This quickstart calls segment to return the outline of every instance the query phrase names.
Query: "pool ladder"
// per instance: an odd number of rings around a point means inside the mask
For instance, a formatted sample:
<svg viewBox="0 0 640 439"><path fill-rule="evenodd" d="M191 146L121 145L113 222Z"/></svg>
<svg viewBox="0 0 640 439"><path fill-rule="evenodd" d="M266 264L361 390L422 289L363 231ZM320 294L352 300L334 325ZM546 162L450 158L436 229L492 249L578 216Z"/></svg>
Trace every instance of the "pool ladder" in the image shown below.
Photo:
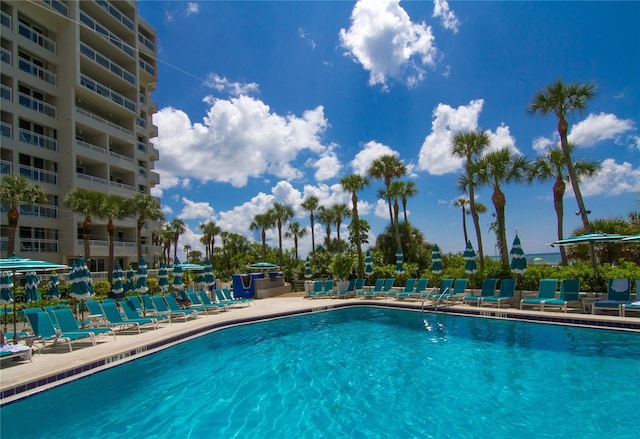
<svg viewBox="0 0 640 439"><path fill-rule="evenodd" d="M437 314L437 309L438 305L443 297L448 291L450 287L448 287L444 289L444 290L438 297L435 303L434 304L434 310ZM426 300L430 298L431 294L427 294L423 299L421 303L421 308L423 313L425 310L424 305L426 301Z"/></svg>

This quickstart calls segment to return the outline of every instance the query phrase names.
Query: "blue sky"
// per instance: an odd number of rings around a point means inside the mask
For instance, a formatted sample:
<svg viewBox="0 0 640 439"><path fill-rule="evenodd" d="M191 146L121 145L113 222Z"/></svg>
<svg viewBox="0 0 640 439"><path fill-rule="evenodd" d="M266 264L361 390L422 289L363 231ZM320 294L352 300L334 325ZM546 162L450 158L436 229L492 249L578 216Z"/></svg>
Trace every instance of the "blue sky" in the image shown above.
<svg viewBox="0 0 640 439"><path fill-rule="evenodd" d="M473 2L364 0L298 2L138 1L140 15L158 30L159 80L153 98L159 105L154 120L160 135L153 140L161 155L156 165L161 181L152 194L160 196L167 219L182 218L190 229L179 242L201 250L199 224L213 219L224 231L240 233L259 241L259 235L248 230L253 217L279 202L295 207L295 220L308 227L308 215L299 205L308 195L317 195L324 205L351 201L338 184L340 178L351 173L365 173L370 163L382 154L397 154L410 171L405 180L416 182L419 193L408 202L409 221L446 252L463 251L462 212L451 204L462 195L455 186L463 163L449 154L451 135L460 130L488 129L492 149L509 147L530 158L558 143L555 118L528 115L526 107L536 93L555 80L597 84L597 95L584 114L570 118L570 140L578 145L576 156L602 162L598 176L582 182L581 188L592 219L625 215L639 208L640 180L640 27L640 2ZM550 183L506 185L503 189L507 198L507 239L511 243L517 229L526 253L555 251L547 245L557 237ZM371 224L374 236L388 225L388 207L376 196L383 182L375 180L360 195L359 213ZM495 254L495 237L488 230L493 210L490 188L480 188L477 199L489 209L481 218L485 254ZM575 199L569 187L565 200L565 230L567 234L580 225ZM311 247L310 233L299 244L303 258ZM269 244L277 246L276 229L268 231ZM322 225L316 225L316 237L324 237Z"/></svg>

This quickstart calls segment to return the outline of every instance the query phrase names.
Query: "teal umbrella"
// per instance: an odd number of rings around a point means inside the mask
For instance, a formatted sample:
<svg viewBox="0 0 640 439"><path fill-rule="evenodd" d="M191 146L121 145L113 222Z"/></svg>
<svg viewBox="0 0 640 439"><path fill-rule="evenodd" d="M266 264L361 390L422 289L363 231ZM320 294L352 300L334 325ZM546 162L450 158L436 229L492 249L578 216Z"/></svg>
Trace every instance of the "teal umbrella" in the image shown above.
<svg viewBox="0 0 640 439"><path fill-rule="evenodd" d="M197 285L199 289L205 290L207 287L204 278L204 274L203 272L199 272L196 279L196 285Z"/></svg>
<svg viewBox="0 0 640 439"><path fill-rule="evenodd" d="M406 271L404 271L403 262L403 253L402 251L399 247L396 251L396 267L395 272L398 274L402 274Z"/></svg>
<svg viewBox="0 0 640 439"><path fill-rule="evenodd" d="M305 261L305 272L304 277L306 278L310 278L314 275L312 273L310 260L308 256L307 257Z"/></svg>
<svg viewBox="0 0 640 439"><path fill-rule="evenodd" d="M128 292L135 291L135 287L134 278L135 275L133 270L129 269L127 272L126 276L126 280L123 286L123 293L126 295Z"/></svg>
<svg viewBox="0 0 640 439"><path fill-rule="evenodd" d="M465 261L465 273L469 274L473 274L477 273L477 264L476 260L477 256L472 244L471 241L467 241L466 249L463 254Z"/></svg>
<svg viewBox="0 0 640 439"><path fill-rule="evenodd" d="M112 288L110 292L110 297L116 299L124 298L124 289L122 280L123 276L123 272L121 267L119 263L116 263L113 272L113 281Z"/></svg>
<svg viewBox="0 0 640 439"><path fill-rule="evenodd" d="M52 300L56 300L60 298L59 281L59 279L58 275L54 273L49 278L49 289L47 294L49 299Z"/></svg>
<svg viewBox="0 0 640 439"><path fill-rule="evenodd" d="M435 274L441 274L443 271L443 267L441 253L439 248L437 244L434 244L434 246L432 250L432 264L431 271Z"/></svg>
<svg viewBox="0 0 640 439"><path fill-rule="evenodd" d="M87 267L84 259L80 257L73 266L72 273L72 285L70 295L73 298L80 300L87 300L94 296L95 293L93 288L91 275Z"/></svg>
<svg viewBox="0 0 640 439"><path fill-rule="evenodd" d="M215 278L213 274L213 270L212 265L209 259L205 259L204 274L204 280L205 290L209 289L215 285Z"/></svg>
<svg viewBox="0 0 640 439"><path fill-rule="evenodd" d="M511 258L511 271L517 274L521 274L525 272L527 267L527 262L526 257L521 245L521 242L517 234L516 235L510 252Z"/></svg>
<svg viewBox="0 0 640 439"><path fill-rule="evenodd" d="M30 272L26 274L25 295L24 301L27 304L38 301L40 297L39 296L38 285L39 281L38 277L35 272Z"/></svg>
<svg viewBox="0 0 640 439"><path fill-rule="evenodd" d="M163 260L160 264L160 267L158 273L158 286L161 292L164 294L169 291L169 282L168 271L166 267L166 265Z"/></svg>
<svg viewBox="0 0 640 439"><path fill-rule="evenodd" d="M145 259L142 256L139 261L138 267L136 272L137 276L135 292L136 291L143 294L148 291L147 280L147 264Z"/></svg>
<svg viewBox="0 0 640 439"><path fill-rule="evenodd" d="M373 265L373 259L370 250L367 250L365 257L364 264L365 262L365 274L366 276L370 276L374 274Z"/></svg>
<svg viewBox="0 0 640 439"><path fill-rule="evenodd" d="M185 288L184 284L182 267L178 258L175 258L174 262L173 271L174 276L172 284L172 288L177 291L181 291Z"/></svg>
<svg viewBox="0 0 640 439"><path fill-rule="evenodd" d="M8 325L7 305L13 302L13 288L14 286L12 278L12 273L9 271L4 271L0 273L0 304L4 306L4 313L5 317L4 322L4 331L6 334Z"/></svg>

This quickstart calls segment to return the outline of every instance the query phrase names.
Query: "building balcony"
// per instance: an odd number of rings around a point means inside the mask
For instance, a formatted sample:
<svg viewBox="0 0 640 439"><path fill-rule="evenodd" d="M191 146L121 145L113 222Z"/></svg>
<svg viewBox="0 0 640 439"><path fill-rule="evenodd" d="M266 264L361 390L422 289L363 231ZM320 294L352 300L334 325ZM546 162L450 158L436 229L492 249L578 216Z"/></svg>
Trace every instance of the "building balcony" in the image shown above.
<svg viewBox="0 0 640 439"><path fill-rule="evenodd" d="M6 100L10 102L12 101L12 89L4 84L0 84L0 98Z"/></svg>
<svg viewBox="0 0 640 439"><path fill-rule="evenodd" d="M20 175L30 179L35 182L42 183L46 183L54 185L57 185L57 177L58 173L56 172L45 170L24 165L20 165L19 169Z"/></svg>
<svg viewBox="0 0 640 439"><path fill-rule="evenodd" d="M119 182L115 181L110 181L110 185L113 189L114 188L127 192L130 196L130 193L134 192L135 190L134 186Z"/></svg>
<svg viewBox="0 0 640 439"><path fill-rule="evenodd" d="M23 93L18 93L18 101L21 106L28 108L39 113L44 114L50 117L55 118L57 117L57 107Z"/></svg>
<svg viewBox="0 0 640 439"><path fill-rule="evenodd" d="M12 55L10 51L4 48L0 47L0 59L1 61L10 65L12 64Z"/></svg>
<svg viewBox="0 0 640 439"><path fill-rule="evenodd" d="M0 135L3 137L12 138L12 126L9 124L4 122L0 122Z"/></svg>
<svg viewBox="0 0 640 439"><path fill-rule="evenodd" d="M56 74L42 67L38 66L27 60L22 58L19 58L18 66L20 70L26 73L36 77L56 87L57 78L56 80Z"/></svg>
<svg viewBox="0 0 640 439"><path fill-rule="evenodd" d="M43 2L47 4L56 11L66 17L68 17L68 8L62 1L58 0L43 0Z"/></svg>
<svg viewBox="0 0 640 439"><path fill-rule="evenodd" d="M0 160L0 174L3 175L10 175L12 172L12 164L10 161L4 160Z"/></svg>
<svg viewBox="0 0 640 439"><path fill-rule="evenodd" d="M141 58L139 58L139 65L141 72L147 73L146 74L145 81L142 82L144 82L155 81L157 78L156 73L156 69L152 65Z"/></svg>
<svg viewBox="0 0 640 439"><path fill-rule="evenodd" d="M0 11L0 23L1 25L6 27L11 30L12 20L12 19L10 15L2 11Z"/></svg>
<svg viewBox="0 0 640 439"><path fill-rule="evenodd" d="M54 219L58 218L58 207L51 205L37 204L33 205L21 204L19 211L20 215L26 216L46 218L50 218ZM11 208L10 203L4 201L1 205L0 210L4 213L8 212Z"/></svg>
<svg viewBox="0 0 640 439"><path fill-rule="evenodd" d="M80 107L76 107L76 112L101 124L107 126L123 133L131 136L133 135L133 131L111 122L99 116L92 112Z"/></svg>
<svg viewBox="0 0 640 439"><path fill-rule="evenodd" d="M94 183L100 185L104 185L108 184L106 179L90 175L78 172L77 171L76 176L80 181L82 181Z"/></svg>
<svg viewBox="0 0 640 439"><path fill-rule="evenodd" d="M134 163L134 159L125 155L112 151L108 151L110 156L118 161L123 161L132 164Z"/></svg>
<svg viewBox="0 0 640 439"><path fill-rule="evenodd" d="M121 39L99 23L95 21L88 15L84 12L80 10L80 22L89 28L95 31L95 33L108 41L122 52L131 58L135 58L135 49L122 41Z"/></svg>
<svg viewBox="0 0 640 439"><path fill-rule="evenodd" d="M81 75L80 82L81 85L91 91L132 112L136 112L136 103L129 99L114 91L108 87L92 79L85 75Z"/></svg>
<svg viewBox="0 0 640 439"><path fill-rule="evenodd" d="M57 151L57 141L56 139L32 132L24 129L19 129L19 138L20 142L29 144L53 151Z"/></svg>
<svg viewBox="0 0 640 439"><path fill-rule="evenodd" d="M116 7L109 2L105 0L95 0L95 4L96 3L106 11L119 22L123 24L126 28L133 32L134 30L134 25L133 21L124 14Z"/></svg>
<svg viewBox="0 0 640 439"><path fill-rule="evenodd" d="M58 240L42 239L27 239L19 239L19 247L21 252L42 253L58 253Z"/></svg>
<svg viewBox="0 0 640 439"><path fill-rule="evenodd" d="M135 75L116 63L84 43L80 43L80 52L87 58L129 83L135 86Z"/></svg>
<svg viewBox="0 0 640 439"><path fill-rule="evenodd" d="M41 47L49 51L54 54L56 53L56 43L52 40L39 33L33 31L33 30L21 23L19 23L19 34Z"/></svg>

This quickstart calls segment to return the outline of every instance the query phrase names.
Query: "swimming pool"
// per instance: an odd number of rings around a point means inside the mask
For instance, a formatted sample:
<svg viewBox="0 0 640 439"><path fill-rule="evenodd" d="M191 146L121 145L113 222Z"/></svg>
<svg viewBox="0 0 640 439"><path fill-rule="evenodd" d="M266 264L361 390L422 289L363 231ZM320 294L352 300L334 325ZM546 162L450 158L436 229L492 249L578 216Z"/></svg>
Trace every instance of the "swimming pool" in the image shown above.
<svg viewBox="0 0 640 439"><path fill-rule="evenodd" d="M637 433L636 410L640 369L640 335L631 333L396 310L359 307L299 316L221 330L6 406L0 412L2 438L138 437L173 438L283 438L530 437L631 438Z"/></svg>

